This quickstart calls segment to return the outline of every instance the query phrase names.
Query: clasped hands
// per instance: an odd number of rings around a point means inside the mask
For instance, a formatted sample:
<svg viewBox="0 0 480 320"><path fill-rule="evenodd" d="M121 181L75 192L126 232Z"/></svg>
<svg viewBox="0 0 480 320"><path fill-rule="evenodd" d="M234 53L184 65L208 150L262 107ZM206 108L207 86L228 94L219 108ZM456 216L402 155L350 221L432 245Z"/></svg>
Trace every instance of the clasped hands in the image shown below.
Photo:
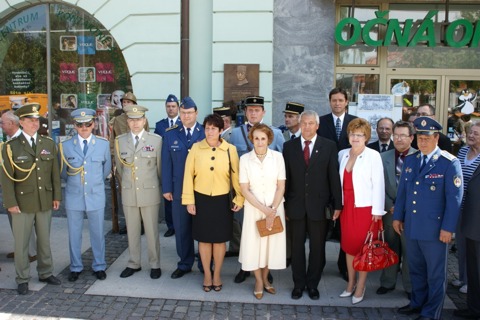
<svg viewBox="0 0 480 320"><path fill-rule="evenodd" d="M273 227L273 223L276 215L277 210L275 207L271 206L264 206L263 210L262 211L266 216L266 228L270 231L271 231Z"/></svg>

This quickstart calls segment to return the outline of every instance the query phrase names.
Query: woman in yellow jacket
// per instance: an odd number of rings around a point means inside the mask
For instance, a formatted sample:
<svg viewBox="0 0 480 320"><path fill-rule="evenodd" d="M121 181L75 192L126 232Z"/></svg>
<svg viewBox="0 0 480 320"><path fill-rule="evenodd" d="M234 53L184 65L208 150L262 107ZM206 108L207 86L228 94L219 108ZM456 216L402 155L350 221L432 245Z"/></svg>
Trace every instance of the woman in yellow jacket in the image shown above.
<svg viewBox="0 0 480 320"><path fill-rule="evenodd" d="M220 138L224 126L222 118L218 115L213 114L206 117L203 123L206 139L193 144L186 161L182 197L182 204L187 206L187 210L193 217L192 229L194 239L199 241L199 252L204 269L203 291L208 292L212 290L219 292L222 288L221 271L226 249L226 242L231 239L233 230L233 212L239 211L243 205L244 199L240 192L239 177L239 160L236 148ZM229 199L230 184L234 188L236 196L233 200L234 204L232 209ZM214 268L213 277L209 267L213 255Z"/></svg>

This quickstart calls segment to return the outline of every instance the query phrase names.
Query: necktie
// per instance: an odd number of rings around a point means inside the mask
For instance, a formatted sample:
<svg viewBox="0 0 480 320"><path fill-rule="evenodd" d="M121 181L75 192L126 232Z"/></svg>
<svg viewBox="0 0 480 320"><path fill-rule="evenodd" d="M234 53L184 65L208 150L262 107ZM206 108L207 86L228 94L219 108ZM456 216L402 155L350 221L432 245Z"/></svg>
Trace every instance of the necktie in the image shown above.
<svg viewBox="0 0 480 320"><path fill-rule="evenodd" d="M36 147L35 140L32 136L30 140L31 140L31 146L34 152L36 152Z"/></svg>
<svg viewBox="0 0 480 320"><path fill-rule="evenodd" d="M252 127L252 125L248 124L247 125L247 132L249 132Z"/></svg>
<svg viewBox="0 0 480 320"><path fill-rule="evenodd" d="M397 160L395 168L396 172L396 184L398 185L400 177L402 170L404 160L404 156L402 152L398 157Z"/></svg>
<svg viewBox="0 0 480 320"><path fill-rule="evenodd" d="M186 138L187 136L187 140L189 143L192 137L191 132L191 128L187 128L187 134Z"/></svg>
<svg viewBox="0 0 480 320"><path fill-rule="evenodd" d="M174 120L170 119L170 127L174 126L173 125L173 121Z"/></svg>
<svg viewBox="0 0 480 320"><path fill-rule="evenodd" d="M86 155L88 150L88 142L85 138L83 141L84 146L83 147L83 154Z"/></svg>
<svg viewBox="0 0 480 320"><path fill-rule="evenodd" d="M295 139L296 137L297 136L293 134L292 136L291 134L291 140Z"/></svg>
<svg viewBox="0 0 480 320"><path fill-rule="evenodd" d="M303 151L304 153L304 159L307 166L309 165L309 161L310 155L309 144L310 146L311 141L306 141L308 140L304 141L305 146Z"/></svg>
<svg viewBox="0 0 480 320"><path fill-rule="evenodd" d="M139 137L137 136L135 136L135 141L136 139L135 144L135 149L136 149L139 143Z"/></svg>
<svg viewBox="0 0 480 320"><path fill-rule="evenodd" d="M337 118L335 127L336 131L337 140L339 140L341 132L342 127L341 126L341 122L340 118Z"/></svg>
<svg viewBox="0 0 480 320"><path fill-rule="evenodd" d="M425 166L427 162L427 155L423 155L422 162L420 169L421 172Z"/></svg>
<svg viewBox="0 0 480 320"><path fill-rule="evenodd" d="M386 144L381 144L381 148L382 146L381 151L382 152L388 151L387 150L388 145Z"/></svg>

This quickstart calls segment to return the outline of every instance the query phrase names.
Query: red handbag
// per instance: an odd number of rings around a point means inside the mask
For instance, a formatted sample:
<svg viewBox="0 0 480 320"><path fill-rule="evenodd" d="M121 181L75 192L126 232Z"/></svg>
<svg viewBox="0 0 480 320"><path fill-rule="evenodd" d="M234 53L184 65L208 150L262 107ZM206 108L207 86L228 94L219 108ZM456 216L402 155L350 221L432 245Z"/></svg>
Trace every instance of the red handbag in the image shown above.
<svg viewBox="0 0 480 320"><path fill-rule="evenodd" d="M384 235L383 222L381 219L376 222L372 221L369 231L367 232L367 236L364 244L360 252L354 257L353 266L356 271L364 271L368 272L380 270L386 268L399 262L398 256L388 245L384 240ZM373 232L376 225L378 225L378 239L373 241Z"/></svg>

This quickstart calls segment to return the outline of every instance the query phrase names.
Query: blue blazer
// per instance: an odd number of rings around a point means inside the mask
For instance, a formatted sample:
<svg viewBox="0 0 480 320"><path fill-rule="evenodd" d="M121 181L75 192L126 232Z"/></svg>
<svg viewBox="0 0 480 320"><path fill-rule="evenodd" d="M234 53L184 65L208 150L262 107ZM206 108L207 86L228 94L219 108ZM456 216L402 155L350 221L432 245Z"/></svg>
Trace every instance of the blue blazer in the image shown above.
<svg viewBox="0 0 480 320"><path fill-rule="evenodd" d="M166 118L161 120L156 123L154 133L158 134L159 135L163 138L163 136L165 133L166 129L170 127L169 121L168 117ZM181 121L179 116L174 124L174 125L181 126Z"/></svg>
<svg viewBox="0 0 480 320"><path fill-rule="evenodd" d="M84 166L84 181L82 184L81 174L72 175L68 175L67 171L72 172L63 162L61 176L66 182L65 193L65 207L67 210L90 211L98 210L105 207L105 180L110 173L111 169L111 159L109 142L106 139L93 135L88 146L87 154L84 156L83 152L78 139L78 134L61 143L63 151L63 157L71 166L76 168Z"/></svg>
<svg viewBox="0 0 480 320"><path fill-rule="evenodd" d="M174 200L181 200L182 193L185 164L188 153L193 144L204 139L205 135L203 126L197 122L192 134L192 138L189 144L187 141L185 130L183 125L166 131L163 138L162 151L161 160L162 158L162 193L172 193Z"/></svg>
<svg viewBox="0 0 480 320"><path fill-rule="evenodd" d="M249 151L253 150L253 145L248 138L248 133L246 124L240 126L233 129L231 134L229 143L236 146L239 158L244 154L248 153ZM274 136L274 140L269 146L270 149L275 150L279 152L283 152L283 145L285 141L282 132L278 129L272 126L269 127L273 130ZM243 133L245 134L246 140L245 139Z"/></svg>
<svg viewBox="0 0 480 320"><path fill-rule="evenodd" d="M405 223L405 235L410 239L432 241L439 240L440 230L455 232L460 210L463 193L463 182L461 166L459 160L447 152L437 148L437 150L423 169L420 172L421 155L419 151L407 156L404 162L394 207L394 220L399 220Z"/></svg>

